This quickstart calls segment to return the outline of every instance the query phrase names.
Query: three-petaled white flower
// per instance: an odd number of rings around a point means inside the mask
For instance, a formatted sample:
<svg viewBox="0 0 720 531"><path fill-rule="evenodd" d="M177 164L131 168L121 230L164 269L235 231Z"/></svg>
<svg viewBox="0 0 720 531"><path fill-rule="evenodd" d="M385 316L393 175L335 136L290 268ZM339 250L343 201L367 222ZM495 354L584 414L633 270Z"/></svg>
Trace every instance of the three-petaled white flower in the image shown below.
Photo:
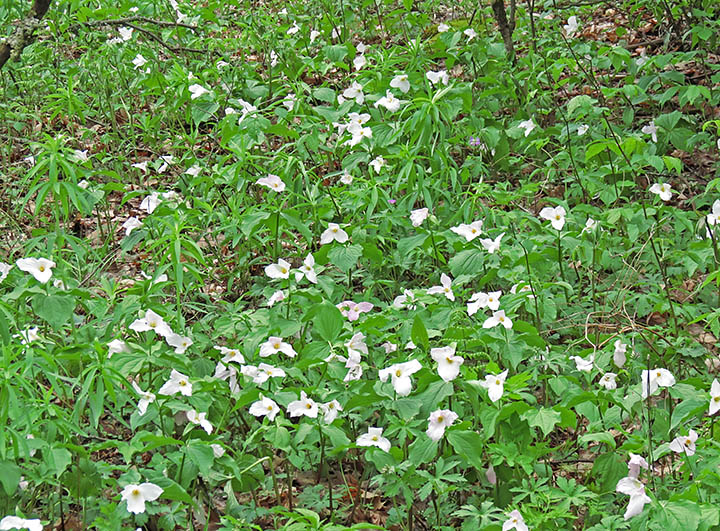
<svg viewBox="0 0 720 531"><path fill-rule="evenodd" d="M474 29L470 28L468 28L463 31L463 34L467 36L468 38L468 42L470 42L473 38L477 37L477 33Z"/></svg>
<svg viewBox="0 0 720 531"><path fill-rule="evenodd" d="M271 378L285 377L286 375L284 370L265 363L260 363L257 367L252 365L245 365L241 367L241 372L243 375L251 378L253 382L259 385L265 382Z"/></svg>
<svg viewBox="0 0 720 531"><path fill-rule="evenodd" d="M532 119L527 119L529 120L521 121L518 125L519 128L524 129L524 136L527 137L531 134L532 131L536 128L536 124L534 123Z"/></svg>
<svg viewBox="0 0 720 531"><path fill-rule="evenodd" d="M469 224L461 224L457 226L449 228L451 231L461 236L465 237L468 242L471 241L480 235L483 223L483 220L476 220Z"/></svg>
<svg viewBox="0 0 720 531"><path fill-rule="evenodd" d="M338 98L340 104L347 100L354 100L358 105L362 105L364 103L364 99L363 86L357 82L353 82L351 86L344 90L344 92Z"/></svg>
<svg viewBox="0 0 720 531"><path fill-rule="evenodd" d="M486 375L485 380L480 382L481 386L488 389L488 396L492 402L496 402L502 397L504 389L504 382L508 373L508 369L497 375L491 375L493 374Z"/></svg>
<svg viewBox="0 0 720 531"><path fill-rule="evenodd" d="M285 190L286 185L279 176L272 174L268 174L268 176L260 178L256 181L256 184L261 185L267 187L276 192L281 192Z"/></svg>
<svg viewBox="0 0 720 531"><path fill-rule="evenodd" d="M503 232L498 236L494 239L490 238L481 238L480 242L483 247L488 253L492 254L499 250L501 241L505 233Z"/></svg>
<svg viewBox="0 0 720 531"><path fill-rule="evenodd" d="M397 395L402 396L407 396L412 391L412 381L410 376L423 368L418 360L411 360L407 362L395 364L379 371L379 377L382 382L386 382L389 376L391 381Z"/></svg>
<svg viewBox="0 0 720 531"><path fill-rule="evenodd" d="M698 435L695 431L691 429L688 435L676 437L669 445L669 449L677 453L683 453L688 456L694 455L696 450L695 442L697 441Z"/></svg>
<svg viewBox="0 0 720 531"><path fill-rule="evenodd" d="M508 515L508 519L503 523L502 531L509 531L510 529L514 529L517 531L528 531L528 527L527 527L521 514L518 510L514 510Z"/></svg>
<svg viewBox="0 0 720 531"><path fill-rule="evenodd" d="M198 413L195 409L191 409L186 412L186 416L187 420L193 424L199 425L206 431L208 435L212 433L213 427L210 422L206 419L207 413L205 412Z"/></svg>
<svg viewBox="0 0 720 531"><path fill-rule="evenodd" d="M370 446L375 446L387 452L389 452L391 445L390 441L386 438L382 436L383 428L369 427L367 434L361 434L356 441L356 445L365 447Z"/></svg>
<svg viewBox="0 0 720 531"><path fill-rule="evenodd" d="M710 396L710 403L709 408L708 415L713 415L720 410L720 382L716 379L714 379L711 385Z"/></svg>
<svg viewBox="0 0 720 531"><path fill-rule="evenodd" d="M410 290L404 288L403 294L399 295L394 298L392 306L397 309L401 309L406 308L409 310L414 310L416 307L415 297L414 293Z"/></svg>
<svg viewBox="0 0 720 531"><path fill-rule="evenodd" d="M666 183L659 182L652 185L649 190L653 193L659 196L661 200L665 201L669 201L672 196L672 186Z"/></svg>
<svg viewBox="0 0 720 531"><path fill-rule="evenodd" d="M420 209L412 210L410 214L410 219L413 227L417 227L421 225L427 218L429 214L429 209L425 207Z"/></svg>
<svg viewBox="0 0 720 531"><path fill-rule="evenodd" d="M222 346L215 345L214 348L220 351L223 356L224 357L220 360L224 363L228 363L233 362L240 364L244 364L245 360L242 354L238 349L230 348Z"/></svg>
<svg viewBox="0 0 720 531"><path fill-rule="evenodd" d="M340 311L342 315L346 317L350 321L356 321L361 313L366 313L372 310L374 306L373 304L365 301L358 303L348 300L335 305Z"/></svg>
<svg viewBox="0 0 720 531"><path fill-rule="evenodd" d="M320 409L322 410L323 415L323 421L327 424L331 424L337 417L339 413L343 408L337 400L333 400L323 404L319 404Z"/></svg>
<svg viewBox="0 0 720 531"><path fill-rule="evenodd" d="M283 259L279 259L278 263L269 265L265 267L265 274L272 279L288 279L290 272L291 264Z"/></svg>
<svg viewBox="0 0 720 531"><path fill-rule="evenodd" d="M565 223L565 219L566 213L565 209L561 205L556 207L545 207L540 211L539 216L543 219L550 221L553 228L557 230L562 230Z"/></svg>
<svg viewBox="0 0 720 531"><path fill-rule="evenodd" d="M645 494L645 487L637 478L628 476L627 477L620 479L616 487L616 491L630 496L630 500L626 511L624 515L624 519L627 520L641 513L645 504L650 503L652 500Z"/></svg>
<svg viewBox="0 0 720 531"><path fill-rule="evenodd" d="M16 266L22 271L30 273L37 281L43 284L47 283L52 276L52 268L57 265L54 261L44 258L21 258L16 261Z"/></svg>
<svg viewBox="0 0 720 531"><path fill-rule="evenodd" d="M641 130L643 134L650 134L653 142L657 142L657 128L654 122L654 120L652 120L648 125L644 126Z"/></svg>
<svg viewBox="0 0 720 531"><path fill-rule="evenodd" d="M434 441L440 440L443 436L447 427L451 426L458 417L456 413L448 409L443 410L437 410L431 413L428 419L428 428L426 431L427 436Z"/></svg>
<svg viewBox="0 0 720 531"><path fill-rule="evenodd" d="M452 280L449 276L442 272L441 277L441 285L432 287L427 290L427 294L431 295L438 294L443 294L448 300L453 301L456 299L452 290Z"/></svg>
<svg viewBox="0 0 720 531"><path fill-rule="evenodd" d="M432 348L430 352L431 356L438 364L438 374L444 381L449 382L455 379L459 375L460 367L464 362L464 358L455 354L456 350L456 346L454 343L449 346L436 348Z"/></svg>
<svg viewBox="0 0 720 531"><path fill-rule="evenodd" d="M306 416L310 418L317 418L319 411L318 403L308 397L305 391L301 391L301 395L300 399L289 403L287 409L288 413L291 417L302 416Z"/></svg>
<svg viewBox="0 0 720 531"><path fill-rule="evenodd" d="M564 29L567 36L570 37L574 35L577 31L579 27L578 20L577 22L577 17L573 15L568 18L567 24L563 25L563 29Z"/></svg>
<svg viewBox="0 0 720 531"><path fill-rule="evenodd" d="M672 387L675 383L675 378L667 369L661 368L656 368L649 371L644 369L641 374L642 398L644 399L653 394L660 387Z"/></svg>
<svg viewBox="0 0 720 531"><path fill-rule="evenodd" d="M330 243L336 241L339 243L343 243L347 242L349 238L347 232L342 229L338 224L334 223L329 223L327 228L321 235L320 244L322 245Z"/></svg>
<svg viewBox="0 0 720 531"><path fill-rule="evenodd" d="M188 87L188 89L191 94L191 99L196 99L200 97L205 94L209 94L211 91L199 84L193 84Z"/></svg>
<svg viewBox="0 0 720 531"><path fill-rule="evenodd" d="M290 357L294 357L298 354L289 343L285 342L280 337L270 336L267 341L260 346L259 357L267 357L277 353L281 352Z"/></svg>
<svg viewBox="0 0 720 531"><path fill-rule="evenodd" d="M24 519L16 516L8 515L0 520L0 530L21 529L26 529L30 531L43 531L43 526L41 523L40 519Z"/></svg>
<svg viewBox="0 0 720 531"><path fill-rule="evenodd" d="M364 340L366 336L362 333L359 332L354 334L350 340L344 344L346 346L348 353L348 357L358 363L360 362L361 356L363 354L368 355L368 348Z"/></svg>
<svg viewBox="0 0 720 531"><path fill-rule="evenodd" d="M404 103L407 101L395 98L395 97L390 90L386 90L386 95L377 100L374 105L375 108L381 106L385 107L388 111L392 112L396 112L400 107Z"/></svg>
<svg viewBox="0 0 720 531"><path fill-rule="evenodd" d="M165 337L165 338L168 345L175 348L174 352L177 354L183 354L193 343L192 338L185 336L172 332Z"/></svg>
<svg viewBox="0 0 720 531"><path fill-rule="evenodd" d="M147 482L139 485L132 484L127 486L122 490L121 499L127 502L127 510L132 513L137 514L145 512L145 501L155 501L163 492L162 488L152 483Z"/></svg>
<svg viewBox="0 0 720 531"><path fill-rule="evenodd" d="M494 312L492 317L488 318L483 324L483 328L492 328L500 324L507 329L512 329L512 323L511 318L507 317L504 310L500 310Z"/></svg>
<svg viewBox="0 0 720 531"><path fill-rule="evenodd" d="M298 283L304 276L310 282L317 285L317 277L316 273L314 269L315 261L313 255L309 253L304 260L303 264L295 274L295 278Z"/></svg>
<svg viewBox="0 0 720 531"><path fill-rule="evenodd" d="M572 356L568 357L575 362L577 370L585 372L590 372L594 365L594 354L592 354L586 359L579 356Z"/></svg>
<svg viewBox="0 0 720 531"><path fill-rule="evenodd" d="M443 33L448 31L450 28L451 27L447 24L445 23L442 23L438 24L437 30L439 33Z"/></svg>
<svg viewBox="0 0 720 531"><path fill-rule="evenodd" d="M401 92L406 93L409 91L410 87L409 79L407 74L399 74L392 79L390 83L390 87L399 89Z"/></svg>
<svg viewBox="0 0 720 531"><path fill-rule="evenodd" d="M598 383L602 386L609 390L613 390L617 388L616 378L617 376L615 373L609 372L604 374Z"/></svg>
<svg viewBox="0 0 720 531"><path fill-rule="evenodd" d="M189 381L188 377L172 368L170 377L166 383L159 389L158 393L162 395L173 395L179 392L180 393L185 396L192 396L192 385Z"/></svg>
<svg viewBox="0 0 720 531"><path fill-rule="evenodd" d="M151 310L147 310L144 317L136 320L128 326L129 328L137 332L152 331L156 332L159 335L166 338L173 333L170 327L163 319L160 315Z"/></svg>
<svg viewBox="0 0 720 531"><path fill-rule="evenodd" d="M140 415L144 415L147 410L149 404L155 401L155 394L147 391L143 391L134 380L131 382L133 388L140 397L138 404L138 410Z"/></svg>
<svg viewBox="0 0 720 531"><path fill-rule="evenodd" d="M441 81L444 85L447 85L449 81L449 76L445 70L441 70L439 71L428 71L426 74L427 79L434 85Z"/></svg>
<svg viewBox="0 0 720 531"><path fill-rule="evenodd" d="M250 414L257 417L266 416L271 423L280 411L279 406L271 399L260 395L260 399L252 404L249 409Z"/></svg>
<svg viewBox="0 0 720 531"><path fill-rule="evenodd" d="M385 160L382 156L378 156L369 163L369 165L373 168L375 172L379 174L382 167L386 165L386 161Z"/></svg>

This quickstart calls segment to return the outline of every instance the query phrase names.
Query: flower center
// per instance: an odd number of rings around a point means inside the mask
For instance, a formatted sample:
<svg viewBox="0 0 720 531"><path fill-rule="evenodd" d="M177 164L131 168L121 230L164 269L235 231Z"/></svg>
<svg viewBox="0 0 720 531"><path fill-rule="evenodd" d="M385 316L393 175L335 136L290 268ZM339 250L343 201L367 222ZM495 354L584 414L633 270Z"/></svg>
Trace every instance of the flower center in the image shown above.
<svg viewBox="0 0 720 531"><path fill-rule="evenodd" d="M306 404L306 409L312 409L312 405L309 403Z"/></svg>
<svg viewBox="0 0 720 531"><path fill-rule="evenodd" d="M187 384L188 383L184 380L180 380L179 383L180 386L186 386Z"/></svg>
<svg viewBox="0 0 720 531"><path fill-rule="evenodd" d="M396 376L399 377L402 375L402 371L399 369L397 369L395 373Z"/></svg>
<svg viewBox="0 0 720 531"><path fill-rule="evenodd" d="M504 322L505 318L501 316L500 315L499 320L500 322Z"/></svg>
<svg viewBox="0 0 720 531"><path fill-rule="evenodd" d="M656 372L656 377L659 378L661 377L661 373L659 372L660 371Z"/></svg>
<svg viewBox="0 0 720 531"><path fill-rule="evenodd" d="M690 446L692 443L692 442L689 438L685 440L685 444L686 446Z"/></svg>
<svg viewBox="0 0 720 531"><path fill-rule="evenodd" d="M134 496L139 496L140 494L140 493L139 489L135 488L137 489L133 489L131 493L133 497Z"/></svg>
<svg viewBox="0 0 720 531"><path fill-rule="evenodd" d="M448 364L452 364L453 362L453 360L451 358L447 357L446 356L446 360Z"/></svg>
<svg viewBox="0 0 720 531"><path fill-rule="evenodd" d="M283 274L287 273L287 269L285 267L281 267L280 270L282 274Z"/></svg>
<svg viewBox="0 0 720 531"><path fill-rule="evenodd" d="M476 234L477 232L477 230L473 228L472 227L471 232L472 234Z"/></svg>
<svg viewBox="0 0 720 531"><path fill-rule="evenodd" d="M272 405L268 405L267 408L268 411L270 411L274 408L273 407Z"/></svg>
<svg viewBox="0 0 720 531"><path fill-rule="evenodd" d="M497 378L495 384L497 385L501 385L501 381L498 379Z"/></svg>
<svg viewBox="0 0 720 531"><path fill-rule="evenodd" d="M372 440L376 442L378 441L378 437L376 436L372 436Z"/></svg>
<svg viewBox="0 0 720 531"><path fill-rule="evenodd" d="M272 345L274 349L278 350L279 348L280 350L280 343L277 343L277 342Z"/></svg>
<svg viewBox="0 0 720 531"><path fill-rule="evenodd" d="M437 417L437 421L438 423L442 423L444 421L444 417L441 415Z"/></svg>
<svg viewBox="0 0 720 531"><path fill-rule="evenodd" d="M39 270L40 272L44 272L45 271L45 267L43 266L39 266Z"/></svg>

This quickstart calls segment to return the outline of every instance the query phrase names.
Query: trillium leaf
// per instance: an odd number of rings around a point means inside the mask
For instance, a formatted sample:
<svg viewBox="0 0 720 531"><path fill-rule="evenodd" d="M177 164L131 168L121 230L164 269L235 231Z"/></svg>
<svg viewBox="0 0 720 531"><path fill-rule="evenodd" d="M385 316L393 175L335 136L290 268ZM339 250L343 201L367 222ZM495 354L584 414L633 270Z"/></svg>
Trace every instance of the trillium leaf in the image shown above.
<svg viewBox="0 0 720 531"><path fill-rule="evenodd" d="M700 523L701 513L697 503L687 500L679 500L677 501L659 501L655 513L655 521L666 529L681 529L687 531L693 531L697 530Z"/></svg>
<svg viewBox="0 0 720 531"><path fill-rule="evenodd" d="M331 343L336 340L343 326L344 320L341 312L333 305L329 303L323 303L316 306L315 317L313 320L313 329L319 334L322 339Z"/></svg>
<svg viewBox="0 0 720 531"><path fill-rule="evenodd" d="M347 246L335 246L328 254L328 258L332 264L336 266L342 271L346 273L356 266L358 260L362 254L362 246L358 245L349 245Z"/></svg>
<svg viewBox="0 0 720 531"><path fill-rule="evenodd" d="M426 350L428 349L429 345L429 339L427 330L423 321L419 315L416 315L414 319L411 331L411 339L416 345L421 346Z"/></svg>
<svg viewBox="0 0 720 531"><path fill-rule="evenodd" d="M425 436L419 436L409 447L409 452L408 457L411 463L417 466L430 462L437 454L438 442L433 440L429 437Z"/></svg>
<svg viewBox="0 0 720 531"><path fill-rule="evenodd" d="M0 483L2 483L4 489L8 496L12 496L14 494L18 487L22 471L17 465L9 461L0 461Z"/></svg>
<svg viewBox="0 0 720 531"><path fill-rule="evenodd" d="M49 295L51 296L36 295L32 301L33 308L36 314L47 322L53 329L58 330L71 319L75 306L75 302L72 297L61 295Z"/></svg>
<svg viewBox="0 0 720 531"><path fill-rule="evenodd" d="M214 459L213 449L208 445L197 441L193 441L185 447L186 454L190 461L196 465L202 474L207 475L211 470Z"/></svg>
<svg viewBox="0 0 720 531"><path fill-rule="evenodd" d="M530 410L521 415L522 419L527 420L530 427L539 427L546 437L553 430L555 425L561 422L562 417L560 413L549 408L542 408Z"/></svg>
<svg viewBox="0 0 720 531"><path fill-rule="evenodd" d="M457 453L466 460L479 471L484 471L484 464L481 455L483 444L483 438L477 433L472 431L458 430L450 430L446 432L448 441Z"/></svg>

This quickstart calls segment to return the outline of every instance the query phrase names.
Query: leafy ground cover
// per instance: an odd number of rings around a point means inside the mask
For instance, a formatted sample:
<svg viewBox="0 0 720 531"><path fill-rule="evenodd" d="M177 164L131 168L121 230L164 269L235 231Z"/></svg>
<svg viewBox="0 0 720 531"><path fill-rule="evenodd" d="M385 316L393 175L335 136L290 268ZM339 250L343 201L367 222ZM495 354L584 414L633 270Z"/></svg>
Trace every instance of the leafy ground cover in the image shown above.
<svg viewBox="0 0 720 531"><path fill-rule="evenodd" d="M720 430L713 425L720 403L719 317L720 117L719 5L710 0L590 2L531 1L508 7L512 49L495 24L498 5L433 1L314 1L303 3L125 1L108 4L74 0L50 7L33 44L1 70L0 208L0 529L477 529L712 530L720 527ZM29 6L6 3L0 7L0 25L7 36Z"/></svg>

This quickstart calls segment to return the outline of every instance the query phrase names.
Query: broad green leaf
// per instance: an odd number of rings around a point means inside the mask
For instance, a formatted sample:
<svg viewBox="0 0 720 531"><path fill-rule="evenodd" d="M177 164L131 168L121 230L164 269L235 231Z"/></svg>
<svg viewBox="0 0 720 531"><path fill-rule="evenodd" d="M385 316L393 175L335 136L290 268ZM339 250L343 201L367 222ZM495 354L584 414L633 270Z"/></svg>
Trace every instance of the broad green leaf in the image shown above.
<svg viewBox="0 0 720 531"><path fill-rule="evenodd" d="M58 330L65 324L71 320L75 306L75 301L73 297L65 295L35 295L32 300L32 305L36 314L47 322L53 329Z"/></svg>
<svg viewBox="0 0 720 531"><path fill-rule="evenodd" d="M427 330L420 315L416 315L414 319L411 331L411 339L416 345L421 346L426 350L428 350L429 344L429 339L428 335Z"/></svg>
<svg viewBox="0 0 720 531"><path fill-rule="evenodd" d="M464 458L479 471L484 471L485 464L482 459L483 439L479 434L473 431L463 430L446 430L447 440L459 455Z"/></svg>
<svg viewBox="0 0 720 531"><path fill-rule="evenodd" d="M342 271L346 273L356 266L358 260L362 254L362 246L357 244L353 245L336 245L328 254L328 260Z"/></svg>
<svg viewBox="0 0 720 531"><path fill-rule="evenodd" d="M313 322L313 330L317 332L324 340L331 343L335 341L343 327L344 319L339 309L330 303L324 302L317 306L317 310Z"/></svg>
<svg viewBox="0 0 720 531"><path fill-rule="evenodd" d="M539 427L545 436L547 436L561 420L561 414L553 409L541 407L542 408L532 409L521 415L521 418L528 421L529 426L534 427Z"/></svg>
<svg viewBox="0 0 720 531"><path fill-rule="evenodd" d="M186 455L187 455L191 462L195 464L203 475L207 475L210 471L214 460L213 450L210 446L199 441L191 441L185 448Z"/></svg>
<svg viewBox="0 0 720 531"><path fill-rule="evenodd" d="M658 504L653 506L654 520L656 522L668 530L697 531L701 518L701 512L697 503L688 500L672 501L668 501L660 500Z"/></svg>

